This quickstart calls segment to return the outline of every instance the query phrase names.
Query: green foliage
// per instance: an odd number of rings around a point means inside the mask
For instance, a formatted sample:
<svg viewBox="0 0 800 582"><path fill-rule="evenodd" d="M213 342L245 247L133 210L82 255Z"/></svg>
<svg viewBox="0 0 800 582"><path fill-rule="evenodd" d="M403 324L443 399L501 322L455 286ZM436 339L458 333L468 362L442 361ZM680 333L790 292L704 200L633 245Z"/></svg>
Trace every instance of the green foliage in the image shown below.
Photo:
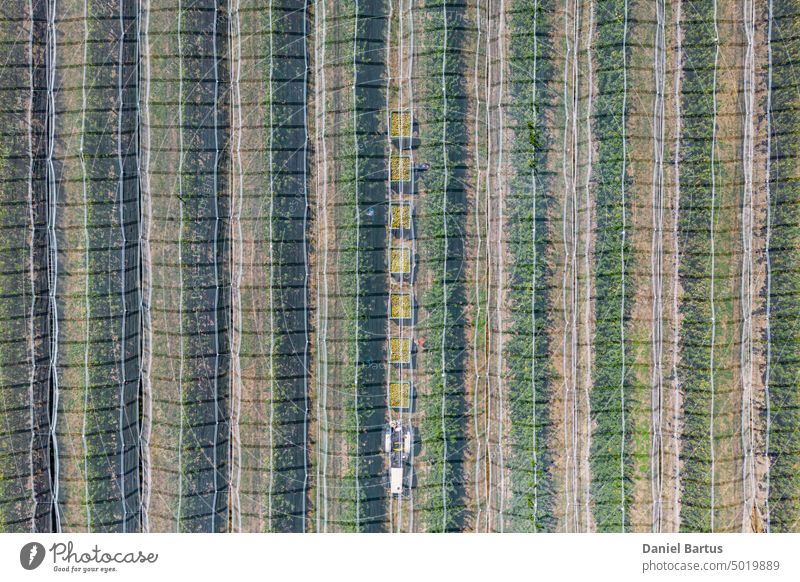
<svg viewBox="0 0 800 582"><path fill-rule="evenodd" d="M774 15L772 35L773 51L771 129L771 149L770 202L771 234L769 243L771 279L770 308L770 325L771 339L769 387L769 441L770 473L769 504L770 530L776 532L796 532L800 521L800 414L800 344L800 255L800 184L797 179L799 150L798 141L800 98L797 94L795 65L800 59L800 24L797 2L790 0L775 0L773 4Z"/></svg>
<svg viewBox="0 0 800 582"><path fill-rule="evenodd" d="M181 447L181 466L176 468L182 475L180 523L182 532L207 531L225 531L228 526L227 511L229 406L227 372L227 319L229 274L227 270L227 231L226 159L214 149L224 150L227 127L226 114L219 104L214 115L215 81L219 78L221 94L226 89L225 48L219 34L217 40L217 68L215 77L211 39L201 29L208 21L201 11L187 8L182 13L182 63L183 89L181 103L183 158L182 168L181 223L182 354ZM220 133L215 141L214 130Z"/></svg>
<svg viewBox="0 0 800 582"><path fill-rule="evenodd" d="M624 509L631 503L632 431L629 426L623 434L623 425L631 414L629 365L625 366L630 348L624 334L628 327L634 287L629 276L630 240L624 215L629 212L630 202L624 195L629 183L625 167L624 127L627 120L624 72L628 59L626 52L626 0L607 0L596 5L596 33L594 61L597 65L596 78L597 87L593 115L594 142L598 150L593 174L596 181L595 276L593 295L595 299L595 346L591 411L595 426L591 445L592 496L595 519L598 531L620 531L626 529L629 519Z"/></svg>
<svg viewBox="0 0 800 582"><path fill-rule="evenodd" d="M361 68L354 67L353 50L357 51L356 62L362 65L378 56L366 53L365 32L369 22L364 14L357 14L355 0L347 0L337 4L336 43L328 48L341 55L337 60L337 70L347 82L347 88L340 92L341 129L336 132L336 185L340 201L336 215L336 244L339 250L339 300L344 312L340 315L343 326L342 337L346 338L346 359L339 367L344 411L343 431L348 457L346 469L337 503L340 507L339 524L344 531L367 531L374 516L369 514L368 489L373 484L376 467L384 460L367 452L367 431L374 420L369 390L374 383L374 370L370 368L369 355L371 337L362 331L360 322L367 321L370 293L363 288L374 273L367 263L364 250L368 247L366 229L359 226L364 220L361 210L370 173L370 164L384 165L384 159L372 159L365 152L374 130L374 116L367 110L365 94L369 89L357 83ZM353 92L351 85L354 81L358 84ZM359 40L353 45L354 33ZM357 16L358 30L354 30Z"/></svg>
<svg viewBox="0 0 800 582"><path fill-rule="evenodd" d="M85 69L85 109L80 114L78 130L83 129L82 175L59 191L59 204L65 223L81 224L86 228L63 233L67 240L76 233L78 244L83 250L75 255L75 275L67 267L58 277L75 278L59 284L67 288L73 285L80 291L66 301L58 317L66 321L81 319L81 325L64 327L75 331L61 337L61 358L58 362L60 375L74 378L75 382L63 381L64 411L83 410L83 423L78 434L59 434L64 467L72 465L81 478L62 489L62 503L77 503L82 511L81 521L65 526L101 532L134 531L138 526L138 463L125 464L122 458L135 459L129 452L138 450L136 401L139 378L124 376L130 352L138 348L138 335L130 330L130 322L138 322L137 308L129 304L137 300L138 290L123 287L129 282L122 263L123 227L128 238L135 240L136 231L120 219L135 201L122 199L131 189L119 189L120 173L117 157L118 142L136 121L130 112L119 118L118 77L133 68L129 64L119 71L117 38L96 17L100 10L92 7L87 21L88 57ZM126 308L122 296L123 288L128 303L127 324L123 333L122 319ZM122 145L123 164L130 171L128 148ZM73 450L65 444L80 437L82 448ZM71 203L68 195L79 201L85 195L85 202ZM122 135L117 134L117 122L122 126ZM115 56L109 62L109 50ZM87 272L84 286L83 269ZM81 96L79 86L74 92Z"/></svg>
<svg viewBox="0 0 800 582"><path fill-rule="evenodd" d="M466 17L466 7L462 4L447 4L444 14L440 3L423 7L423 28L417 41L428 48L419 60L421 84L416 93L416 110L427 124L418 155L431 165L423 178L426 194L420 202L419 232L425 234L418 239L421 258L433 271L431 286L420 301L429 331L424 372L430 383L428 395L417 395L423 418L420 428L426 470L420 480L422 520L426 531L460 531L466 515L464 492L463 457L465 446L464 353L465 349L464 310L466 295L463 266L464 235L467 204L463 185L467 175L464 161L467 157L466 94L464 71L470 61L463 52L464 38L461 28ZM444 86L441 78L444 63Z"/></svg>
<svg viewBox="0 0 800 582"><path fill-rule="evenodd" d="M682 323L680 333L682 338L680 383L684 391L681 486L681 529L685 531L704 532L711 530L712 510L710 497L714 476L712 472L710 422L712 414L712 304L711 285L712 265L711 240L716 225L712 223L712 212L719 216L720 196L712 197L712 179L719 181L719 176L712 177L712 159L717 155L712 142L714 127L714 66L715 56L713 0L707 0L684 6L684 52L681 111L682 115L680 203L679 212L680 279L684 294L681 306Z"/></svg>
<svg viewBox="0 0 800 582"><path fill-rule="evenodd" d="M507 203L509 251L512 257L508 297L513 331L505 346L504 358L508 373L508 404L510 412L511 497L506 515L511 531L552 531L555 526L554 512L555 500L551 443L550 404L554 383L549 353L550 345L551 303L548 299L548 279L552 274L547 262L547 247L553 233L547 219L552 204L547 192L553 178L546 170L546 156L553 137L545 129L545 112L556 106L548 95L547 86L555 73L548 37L554 26L548 13L554 8L548 0L525 0L517 5L510 19L510 84L513 107L509 107L509 118L516 129L516 147L508 154L513 156L512 166L518 169L511 179Z"/></svg>

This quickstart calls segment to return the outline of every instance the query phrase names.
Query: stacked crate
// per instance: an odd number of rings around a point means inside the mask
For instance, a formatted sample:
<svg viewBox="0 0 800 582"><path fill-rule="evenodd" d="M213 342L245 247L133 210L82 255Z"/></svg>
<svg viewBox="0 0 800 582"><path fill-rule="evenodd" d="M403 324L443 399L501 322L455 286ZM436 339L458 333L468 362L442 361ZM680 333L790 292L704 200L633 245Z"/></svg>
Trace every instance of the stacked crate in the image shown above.
<svg viewBox="0 0 800 582"><path fill-rule="evenodd" d="M414 210L413 198L415 191L414 170L412 150L414 146L412 114L407 110L394 110L389 112L388 126L391 145L388 174L390 184L389 233L389 266L390 276L389 321L387 397L390 421L401 423L404 432L413 433L412 423L413 403L413 379L416 343L414 335L414 285L415 239L413 218ZM410 489L411 478L404 478Z"/></svg>

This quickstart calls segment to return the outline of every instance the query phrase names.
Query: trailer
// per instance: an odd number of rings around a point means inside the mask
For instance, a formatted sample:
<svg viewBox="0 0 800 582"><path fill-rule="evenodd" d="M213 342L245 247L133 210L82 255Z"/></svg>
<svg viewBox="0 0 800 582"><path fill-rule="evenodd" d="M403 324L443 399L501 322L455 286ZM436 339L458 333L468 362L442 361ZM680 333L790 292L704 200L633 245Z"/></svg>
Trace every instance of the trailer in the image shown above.
<svg viewBox="0 0 800 582"><path fill-rule="evenodd" d="M397 468L393 467L390 470L390 491L392 495L402 495L404 490L403 485L403 468L401 467Z"/></svg>
<svg viewBox="0 0 800 582"><path fill-rule="evenodd" d="M408 465L408 461L412 451L413 433L410 425L404 424L399 420L393 420L386 427L384 434L384 450L389 456L390 461L389 476L389 487L391 495L406 495L410 488L410 473Z"/></svg>

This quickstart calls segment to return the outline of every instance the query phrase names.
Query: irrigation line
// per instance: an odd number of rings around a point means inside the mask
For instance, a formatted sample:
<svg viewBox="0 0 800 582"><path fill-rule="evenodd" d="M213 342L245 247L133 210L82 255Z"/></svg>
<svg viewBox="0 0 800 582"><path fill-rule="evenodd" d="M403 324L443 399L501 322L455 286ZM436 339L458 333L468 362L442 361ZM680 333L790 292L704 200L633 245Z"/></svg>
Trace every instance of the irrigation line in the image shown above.
<svg viewBox="0 0 800 582"><path fill-rule="evenodd" d="M219 295L220 291L219 276L218 244L219 226L219 202L217 194L218 182L219 144L217 111L219 79L218 71L217 40L217 28L218 4L214 3L214 11L212 37L214 78L215 82L214 91L213 117L214 121L214 144L215 152L213 174L213 186L215 221L214 234L214 274L215 296L214 302L215 334L214 400L214 407L215 415L213 455L214 489L212 499L212 512L211 531L216 532L216 514L218 491L218 472L217 457L219 422L219 333Z"/></svg>
<svg viewBox="0 0 800 582"><path fill-rule="evenodd" d="M662 531L663 499L663 467L664 463L663 428L663 384L664 380L663 367L663 274L664 184L665 106L664 102L666 57L665 52L665 0L658 0L656 4L656 24L653 59L655 94L653 113L653 148L654 160L652 182L652 218L653 232L651 240L651 262L652 306L653 328L652 333L653 369L651 380L651 428L653 436L651 448L651 467L652 531L657 533Z"/></svg>
<svg viewBox="0 0 800 582"><path fill-rule="evenodd" d="M142 349L144 357L140 364L141 391L143 399L143 416L140 437L140 449L142 453L142 531L149 532L149 519L150 498L152 489L152 465L149 438L152 431L153 410L152 387L150 373L152 365L152 259L150 241L150 232L152 216L152 193L150 179L151 131L150 117L151 59L149 41L150 8L149 0L144 0L140 7L140 21L142 11L145 15L144 41L136 44L144 47L145 88L144 111L146 134L146 144L142 170L139 174L144 179L144 184L140 186L140 197L144 198L140 206L142 228L139 237L141 262L146 263L141 270L142 300L146 296L146 301L140 304L142 315Z"/></svg>
<svg viewBox="0 0 800 582"><path fill-rule="evenodd" d="M117 75L118 82L117 149L117 156L119 176L119 214L122 243L120 250L121 268L121 285L122 317L120 335L122 345L121 349L120 370L121 381L119 396L120 400L119 421L120 447L119 459L120 463L119 480L123 514L122 521L122 532L127 533L127 521L128 511L125 482L126 478L125 463L126 442L124 422L127 404L125 396L125 390L127 383L126 358L127 328L127 307L126 267L127 237L124 210L125 205L124 188L124 180L125 174L122 153L122 121L124 113L124 96L122 87L125 37L125 32L123 16L123 2L119 4L119 45Z"/></svg>
<svg viewBox="0 0 800 582"><path fill-rule="evenodd" d="M183 187L183 165L184 161L183 132L183 61L182 38L182 1L178 0L178 42L179 64L179 90L178 109L179 123L178 127L179 143L179 163L178 172L179 194L179 234L178 247L179 281L179 334L180 342L179 382L180 419L178 457L178 471L179 475L176 532L180 533L182 516L183 464L182 454L183 448L184 404L183 381L184 354L183 313L184 283L182 254L183 238L183 218L184 210Z"/></svg>
<svg viewBox="0 0 800 582"><path fill-rule="evenodd" d="M317 10L317 0L315 0L315 30L318 31L322 22L321 42L315 42L315 62L317 66L319 82L315 84L315 114L317 121L315 125L316 136L322 156L315 156L317 166L316 177L317 191L321 193L322 202L319 206L318 228L324 235L319 237L324 246L321 275L318 268L318 278L322 282L317 288L317 394L317 415L318 419L317 436L317 482L322 485L317 487L317 508L322 507L322 521L318 510L317 517L317 531L327 531L328 519L327 475L328 455L328 411L327 404L328 370L327 339L329 299L328 282L329 235L328 228L328 177L326 127L327 108L326 110L327 88L325 73L325 59L327 32L327 20L324 0L320 2L321 10ZM320 488L322 492L322 502L320 505ZM323 177L320 186L320 173Z"/></svg>
<svg viewBox="0 0 800 582"><path fill-rule="evenodd" d="M448 313L447 298L448 290L447 286L448 240L447 199L449 180L449 172L447 156L447 111L448 105L447 90L445 78L447 57L448 31L447 20L447 3L442 2L442 11L444 30L444 37L442 51L441 84L443 103L442 126L442 149L444 174L443 189L443 209L444 245L442 282L443 286L443 316L441 350L442 382L442 395L441 418L443 449L442 488L443 515L442 520L442 529L446 532L448 511L446 492L447 461L448 457L447 434L445 419L446 398L447 384L445 351L446 347L447 317Z"/></svg>
<svg viewBox="0 0 800 582"><path fill-rule="evenodd" d="M275 197L274 184L274 170L273 153L274 137L273 84L274 62L274 40L273 1L270 0L269 5L269 92L269 148L268 152L269 184L269 267L270 341L270 354L269 358L270 380L269 433L270 466L268 496L268 530L273 532L273 497L275 464L274 441L274 412L275 390L276 386L274 358L275 348L275 324L274 317L275 309L274 298L275 268L274 245L274 201Z"/></svg>
<svg viewBox="0 0 800 582"><path fill-rule="evenodd" d="M621 272L621 294L620 317L621 349L621 364L620 395L622 428L620 458L621 508L621 532L625 532L626 513L625 500L625 468L624 463L625 457L626 425L625 402L626 352L625 323L626 297L626 264L625 247L627 238L627 210L626 187L627 165L627 98L628 76L627 66L628 8L628 0L624 2L623 48L623 92L622 115L622 148L621 190L622 228L622 238L620 250Z"/></svg>
<svg viewBox="0 0 800 582"><path fill-rule="evenodd" d="M359 191L359 149L357 116L358 112L357 89L358 84L357 51L357 46L360 4L359 0L355 0L355 5L353 31L353 57L352 61L353 71L352 97L353 101L353 134L354 144L355 182L356 249L355 266L356 292L355 321L355 362L353 383L354 387L354 402L356 427L355 476L356 502L356 527L359 532L361 526L360 513L360 435L359 398L360 334L360 235L361 225Z"/></svg>
<svg viewBox="0 0 800 582"><path fill-rule="evenodd" d="M309 139L308 118L308 82L309 78L308 37L307 30L309 3L305 0L303 11L303 43L304 65L303 92L303 122L304 132L303 155L303 190L304 202L303 235L304 276L303 291L304 313L304 354L303 358L304 378L304 404L303 459L304 473L302 507L303 522L302 533L307 533L307 503L309 476L309 448L308 437L309 415L309 382L307 373L309 360L309 276L308 227L310 207L309 202L308 175Z"/></svg>
<svg viewBox="0 0 800 582"><path fill-rule="evenodd" d="M590 260L592 237L592 213L591 180L593 172L593 147L591 119L593 110L594 88L593 73L592 44L594 33L594 0L589 0L589 18L586 53L587 71L588 76L587 85L588 98L585 118L587 139L587 168L585 176L586 226L585 238L584 267L586 282L584 317L585 350L586 360L585 364L584 395L586 406L586 450L591 450L591 412L590 389L592 385L592 358L591 323L590 315L592 292L591 264ZM586 480L584 487L584 517L587 531L591 522L590 503L590 480Z"/></svg>
<svg viewBox="0 0 800 582"><path fill-rule="evenodd" d="M577 251L579 236L578 213L578 197L577 186L580 151L580 135L578 125L578 113L580 100L579 87L580 71L578 62L580 46L580 29L581 23L580 12L583 6L577 2L575 6L573 55L572 116L572 156L570 201L571 221L570 274L571 278L570 317L571 328L570 343L571 384L572 396L572 421L571 425L573 465L572 486L573 503L575 514L576 532L580 527L578 496L578 486L580 467L578 456L578 398L577 394L578 384L577 363L578 337L578 266Z"/></svg>
<svg viewBox="0 0 800 582"><path fill-rule="evenodd" d="M680 251L678 238L680 209L680 157L681 135L681 104L682 46L681 16L682 0L676 0L674 11L676 53L673 77L673 99L675 132L673 162L674 196L672 212L672 250L673 254L672 277L672 349L671 378L673 386L672 405L672 418L673 478L673 530L677 532L680 528L680 490L681 486L680 471L680 383L678 373L680 315L678 298L679 290L679 273Z"/></svg>
<svg viewBox="0 0 800 582"><path fill-rule="evenodd" d="M531 150L533 154L531 176L532 200L532 230L531 234L532 248L532 272L530 304L532 321L531 326L531 396L532 408L531 415L532 437L533 483L533 532L538 531L538 476L539 470L537 450L537 398L536 375L536 298L538 257L537 252L537 198L538 190L536 169L537 157L537 151L535 147ZM532 85L532 112L534 124L538 123L538 97L537 93L538 73L538 28L539 0L534 0L534 19L532 35L533 42Z"/></svg>
<svg viewBox="0 0 800 582"><path fill-rule="evenodd" d="M29 234L31 242L28 248L29 271L31 290L30 312L28 318L28 346L30 362L29 383L28 389L30 430L29 452L29 462L31 481L35 483L36 476L34 460L34 453L36 438L36 425L34 403L35 394L34 389L34 384L36 380L36 354L34 336L35 327L34 322L36 307L36 274L34 252L35 230L36 230L33 203L34 160L33 143L33 132L34 98L35 92L33 62L34 58L34 44L33 39L34 19L33 0L28 0L30 23L28 52L29 100L27 126L29 165L29 177L27 187L27 197L30 225ZM32 534L37 531L36 520L38 509L35 486L31 486L30 490L32 509L30 522Z"/></svg>
<svg viewBox="0 0 800 582"><path fill-rule="evenodd" d="M678 219L680 215L681 186L680 175L681 125L681 78L683 62L683 54L681 24L681 16L682 0L676 0L675 11L675 36L676 48L673 78L673 98L675 134L673 166L674 180L674 196L672 214L672 250L673 256L672 283L672 379L673 386L672 405L672 442L674 467L673 486L673 529L677 532L680 528L680 490L681 486L680 457L680 379L678 375L679 344L680 334L680 314L678 297L680 276L678 267L680 262L680 248L678 242Z"/></svg>
<svg viewBox="0 0 800 582"><path fill-rule="evenodd" d="M321 436L322 411L320 405L322 399L321 380L321 354L324 347L321 341L323 333L321 318L321 313L325 307L321 304L321 288L324 284L320 271L320 260L316 266L318 283L316 294L316 352L316 410L317 426L315 480L317 486L315 490L316 526L316 533L321 531L320 509L321 505L320 495L321 489L320 468L322 463L321 454L322 434ZM319 203L319 194L323 190L320 186L320 156L314 156L315 164L315 192L317 192L317 240L322 241L320 234L322 219L324 214ZM315 93L314 97L315 107L315 142L317 149L321 149L319 144L320 140L319 132L320 118L320 83L315 83ZM314 45L315 57L315 77L321 77L319 70L321 65L319 50L320 43L315 41ZM319 28L319 13L316 0L314 0L314 30L316 35Z"/></svg>
<svg viewBox="0 0 800 582"><path fill-rule="evenodd" d="M503 393L503 337L502 304L504 285L503 275L505 267L503 259L503 236L504 232L503 193L501 192L497 202L498 222L497 248L498 274L497 290L495 298L498 336L497 357L498 425L498 444L500 481L499 494L499 532L504 532L505 472L505 459L503 445L504 435L503 431L505 408ZM496 172L497 182L503 173L503 155L504 129L505 125L503 103L504 71L504 63L507 57L505 53L503 35L505 27L505 7L504 0L500 0L499 7L499 20L497 34L498 58L500 65L497 105L499 136Z"/></svg>
<svg viewBox="0 0 800 582"><path fill-rule="evenodd" d="M488 33L485 60L485 105L486 163L485 173L486 207L485 216L487 244L486 249L486 303L485 350L486 370L485 415L486 461L485 491L487 511L486 516L486 532L492 531L493 510L492 503L493 463L494 453L491 441L491 435L494 424L491 418L492 405L493 401L491 371L489 364L489 355L491 351L491 333L490 329L493 310L492 305L492 285L493 267L491 253L492 213L491 196L492 188L492 156L493 152L492 137L492 113L491 109L492 93L492 73L493 69L492 52L494 44L490 27L493 21L492 16L491 6L487 4L486 9L486 17Z"/></svg>
<svg viewBox="0 0 800 582"><path fill-rule="evenodd" d="M238 123L235 128L236 137L234 157L237 170L238 184L234 190L237 194L236 212L232 224L236 229L237 250L235 278L232 291L232 299L235 304L232 314L235 319L233 339L234 379L234 396L236 403L236 417L232 419L231 436L232 458L236 458L236 480L232 484L231 498L232 500L231 519L237 530L242 532L241 502L242 452L240 431L242 396L241 348L242 318L241 286L244 260L243 252L244 242L241 220L244 192L244 173L241 155L241 147L243 127L241 92L241 82L242 54L240 0L235 0L235 9L231 9L230 14L236 18L230 22L231 32L236 38L235 59L236 66L233 78L233 92L235 96L235 107ZM235 22L235 28L231 25Z"/></svg>
<svg viewBox="0 0 800 582"><path fill-rule="evenodd" d="M89 348L91 319L89 274L90 270L89 253L91 244L88 227L88 215L87 180L84 149L86 128L85 130L87 100L86 93L86 72L88 60L88 44L89 40L88 23L88 0L83 1L83 50L81 98L81 118L79 156L81 171L83 214L84 256L84 302L85 314L83 359L84 369L83 411L82 415L81 438L83 450L84 490L87 519L87 531L92 532L92 507L89 489L88 448L86 433L88 410L90 377L89 372Z"/></svg>
<svg viewBox="0 0 800 582"><path fill-rule="evenodd" d="M570 44L569 21L570 9L565 9L564 25L565 29L564 100L565 119L562 170L566 193L563 209L562 224L562 236L564 243L565 261L562 279L562 299L564 311L564 333L562 344L565 397L564 420L564 431L565 445L568 449L565 476L565 526L569 531L570 511L574 512L574 530L579 529L579 513L577 497L578 482L577 437L577 364L576 360L577 344L577 231L576 217L577 194L576 184L579 140L577 122L577 110L579 98L578 85L579 72L578 55L580 32L580 9L579 0L572 0L572 44ZM570 301L567 309L567 275L570 279ZM569 407L565 403L571 403L571 422L568 421ZM566 157L570 157L568 172ZM572 95L567 99L570 86ZM567 230L568 222L570 226L569 237ZM570 346L568 351L567 346L568 336ZM569 373L566 365L569 358ZM569 83L570 71L572 83Z"/></svg>
<svg viewBox="0 0 800 582"><path fill-rule="evenodd" d="M239 199L237 190L239 187L237 161L236 138L238 130L236 90L237 86L235 75L238 57L236 53L235 24L236 15L233 0L226 0L225 9L228 16L227 23L226 38L228 45L228 81L230 90L229 133L228 144L230 148L230 154L228 183L230 200L229 240L230 244L230 287L229 316L230 350L229 413L227 458L229 463L228 472L228 493L227 520L229 533L237 531L236 524L237 504L235 499L237 486L236 475L238 460L236 454L236 427L238 423L237 408L237 385L240 381L238 360L237 337L240 332L238 313L237 278L240 264L238 260L239 240L235 237L237 215L236 208Z"/></svg>
<svg viewBox="0 0 800 582"><path fill-rule="evenodd" d="M136 9L135 54L136 71L135 78L135 156L137 181L136 210L136 216L138 221L137 234L136 280L139 285L137 312L139 316L139 336L137 340L138 357L137 364L139 374L136 388L137 426L138 431L136 444L139 455L137 462L138 475L136 485L139 489L139 505L136 510L139 520L141 531L145 532L144 515L145 508L144 499L143 468L145 454L142 437L144 426L144 412L138 412L146 407L143 396L143 389L144 381L141 374L144 357L144 337L146 330L144 323L145 311L143 304L144 291L142 261L142 231L144 227L144 221L142 215L142 182L146 180L141 163L142 152L141 139L142 126L141 109L141 46L142 42L141 29L141 15L143 8L143 2L139 2Z"/></svg>
<svg viewBox="0 0 800 582"><path fill-rule="evenodd" d="M580 73L579 62L581 15L582 5L576 0L573 24L574 35L572 56L573 60L572 79L572 145L570 203L571 218L570 223L571 232L570 261L570 276L571 280L570 297L570 371L572 398L572 420L571 424L573 465L572 484L573 505L575 516L576 532L580 529L578 494L579 473L581 464L578 459L578 420L579 412L577 391L578 387L577 359L578 345L578 267L577 249L579 237L577 180L579 172L580 136L578 125L578 115L580 99L579 87Z"/></svg>
<svg viewBox="0 0 800 582"><path fill-rule="evenodd" d="M714 16L715 50L713 76L713 116L711 154L711 202L710 235L711 272L710 285L711 319L710 380L711 399L710 408L709 431L711 463L710 486L711 507L710 512L710 528L713 534L715 530L715 457L714 433L715 385L714 369L715 365L716 331L715 275L716 263L715 227L716 183L717 118L717 80L719 53L719 33L717 17L718 6L716 0L714 0Z"/></svg>
<svg viewBox="0 0 800 582"><path fill-rule="evenodd" d="M570 188L569 177L567 167L570 112L568 97L568 89L569 57L571 49L569 38L569 0L565 0L564 15L564 36L565 48L563 84L564 123L562 150L562 172L565 194L562 210L562 237L564 249L564 264L562 282L563 333L562 342L562 377L564 385L564 401L563 424L565 455L564 493L565 497L565 529L569 532L569 513L570 509L569 480L570 467L569 442L567 415L567 405L569 401L569 378L566 367L567 357L568 313L566 296L568 267L566 257L568 244L567 233L567 199L566 194ZM576 0L571 0L574 8Z"/></svg>
<svg viewBox="0 0 800 582"><path fill-rule="evenodd" d="M322 102L322 130L323 170L324 174L323 187L323 199L325 238L325 250L323 267L324 277L324 328L325 332L323 344L324 362L324 393L323 404L325 428L324 433L325 452L323 476L323 496L325 509L324 514L324 531L327 531L328 523L327 467L329 455L328 440L329 435L328 422L327 392L328 386L328 360L327 341L328 319L330 297L328 286L329 282L328 265L330 238L329 229L328 198L327 131L327 99L326 95L327 85L325 78L326 69L325 64L327 29L327 9L323 3L322 16L323 24L322 47L321 55L322 55L320 70L322 79L322 98L318 101Z"/></svg>
<svg viewBox="0 0 800 582"><path fill-rule="evenodd" d="M56 120L55 91L57 48L57 37L55 25L56 18L57 0L50 0L48 4L47 62L46 67L47 78L48 124L47 180L48 184L48 244L49 313L51 327L49 372L51 395L51 417L50 436L53 466L51 474L55 531L61 532L61 519L59 507L60 485L60 460L57 433L59 403L58 354L59 323L57 298L58 268L58 240L56 235L57 205L57 193L54 162L55 130Z"/></svg>
<svg viewBox="0 0 800 582"><path fill-rule="evenodd" d="M772 280L771 246L772 210L771 184L772 96L773 64L772 38L773 20L773 0L769 0L768 5L767 51L768 61L766 111L767 130L766 135L766 171L765 184L767 192L766 219L766 239L765 243L766 257L766 307L765 314L766 342L765 399L766 415L765 438L765 451L764 455L767 466L765 478L765 495L766 533L771 531L770 509L769 503L770 497L770 482L771 472L769 466L771 420L772 422L770 391L772 348L771 314Z"/></svg>
<svg viewBox="0 0 800 582"><path fill-rule="evenodd" d="M478 416L478 392L480 384L480 371L478 357L478 328L477 324L473 335L472 348L474 374L473 395L473 425L476 446L474 475L475 495L475 522L477 530L481 521L481 514L482 510L479 485L481 458L481 443ZM474 67L474 93L476 112L474 116L474 143L476 159L475 167L476 175L476 185L481 183L480 169L479 132L479 118L480 100L478 79L479 75L479 57L481 50L481 13L480 6L476 6L476 14L477 34ZM477 238L477 243L475 257L474 292L476 313L474 318L477 323L481 318L480 289L480 258L482 250L482 243L479 212L477 210L480 206L480 187L475 188L475 234Z"/></svg>
<svg viewBox="0 0 800 582"><path fill-rule="evenodd" d="M492 159L493 149L491 140L492 132L492 121L491 102L492 82L491 78L493 65L492 56L493 45L490 24L492 20L491 7L487 3L486 10L487 33L486 52L484 60L485 78L484 82L485 100L484 106L486 150L485 185L485 203L486 257L486 312L484 356L486 367L486 379L484 425L486 458L484 484L485 482L486 516L485 532L491 532L493 515L492 500L493 466L493 452L491 438L493 424L491 419L492 407L491 374L489 364L490 355L491 294L492 261L491 256L492 226L491 222L492 212L491 200L492 184L491 180L492 170Z"/></svg>
<svg viewBox="0 0 800 582"><path fill-rule="evenodd" d="M741 292L742 298L742 325L740 355L740 363L742 378L742 399L741 434L744 459L742 465L743 491L743 513L742 518L743 530L748 522L750 505L755 510L756 483L754 479L755 475L753 414L754 410L752 377L753 355L752 332L753 296L752 253L753 237L753 171L754 137L753 113L755 98L754 38L755 20L755 10L752 0L745 0L743 7L746 44L743 84L745 115L743 133L744 149L743 171L745 180L742 204L742 244L743 248Z"/></svg>

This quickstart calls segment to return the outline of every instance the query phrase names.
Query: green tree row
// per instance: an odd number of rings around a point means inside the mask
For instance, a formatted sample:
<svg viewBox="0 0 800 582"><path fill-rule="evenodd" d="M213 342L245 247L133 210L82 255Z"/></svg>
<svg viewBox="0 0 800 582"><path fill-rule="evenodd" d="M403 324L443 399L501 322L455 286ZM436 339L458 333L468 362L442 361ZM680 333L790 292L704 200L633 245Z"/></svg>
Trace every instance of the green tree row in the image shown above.
<svg viewBox="0 0 800 582"><path fill-rule="evenodd" d="M594 50L596 93L592 115L593 142L598 147L592 175L595 183L596 236L594 253L595 347L591 397L591 413L594 425L591 444L592 495L594 516L598 531L625 531L629 520L627 509L631 500L632 431L629 420L631 409L629 392L631 383L629 357L630 347L626 339L634 288L629 274L631 251L630 221L625 216L630 212L629 179L627 171L627 148L625 132L628 109L626 77L629 54L628 41L628 8L626 0L604 0L596 3Z"/></svg>
<svg viewBox="0 0 800 582"><path fill-rule="evenodd" d="M510 91L509 122L514 129L514 142L510 153L515 173L511 179L507 202L509 251L512 257L508 297L513 330L505 346L504 356L509 375L508 390L510 415L511 497L506 519L512 531L552 531L555 527L554 467L552 463L550 406L554 384L554 372L549 355L551 340L549 327L552 322L549 279L552 275L552 266L548 264L548 248L553 234L548 215L552 207L552 197L547 193L553 184L553 177L546 167L553 145L553 138L546 123L546 114L557 106L548 87L556 72L549 39L554 27L554 3L549 0L525 0L515 3L509 19L509 75Z"/></svg>

